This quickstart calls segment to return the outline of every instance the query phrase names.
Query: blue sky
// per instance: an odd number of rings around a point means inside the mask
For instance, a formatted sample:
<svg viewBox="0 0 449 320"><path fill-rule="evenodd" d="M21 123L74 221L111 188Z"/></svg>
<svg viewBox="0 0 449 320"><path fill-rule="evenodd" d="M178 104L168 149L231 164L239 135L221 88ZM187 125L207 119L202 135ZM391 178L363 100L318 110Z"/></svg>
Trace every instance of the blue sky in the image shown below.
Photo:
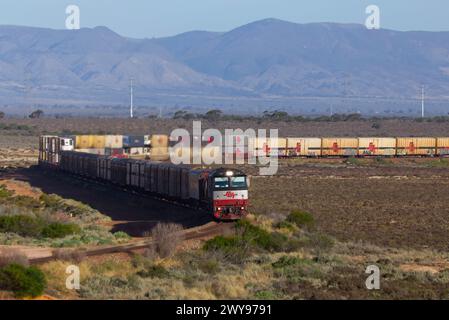
<svg viewBox="0 0 449 320"><path fill-rule="evenodd" d="M299 23L316 22L341 22L364 23L366 18L365 9L367 5L374 4L379 5L381 12L381 27L399 30L416 30L449 31L449 1L443 0L307 0L143 0L0 0L0 24L8 24L47 27L61 29L65 27L65 7L70 4L79 5L81 13L81 27L107 26L122 35L139 38L147 38L173 35L187 31L196 30L225 31L253 21L268 18L277 18Z"/></svg>

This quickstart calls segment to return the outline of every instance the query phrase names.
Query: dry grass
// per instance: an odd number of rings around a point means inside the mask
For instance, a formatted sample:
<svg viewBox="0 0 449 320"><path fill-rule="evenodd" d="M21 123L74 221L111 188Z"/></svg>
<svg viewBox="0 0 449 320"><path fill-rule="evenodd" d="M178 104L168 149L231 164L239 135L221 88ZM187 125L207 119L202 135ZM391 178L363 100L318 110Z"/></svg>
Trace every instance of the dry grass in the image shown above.
<svg viewBox="0 0 449 320"><path fill-rule="evenodd" d="M9 264L20 264L26 266L30 265L27 257L20 249L4 247L5 248L0 248L0 267L5 266Z"/></svg>
<svg viewBox="0 0 449 320"><path fill-rule="evenodd" d="M152 238L154 241L154 247L159 256L163 258L171 256L176 250L177 246L181 243L183 239L182 230L183 230L182 226L178 224L168 223L159 223L152 229L151 234Z"/></svg>

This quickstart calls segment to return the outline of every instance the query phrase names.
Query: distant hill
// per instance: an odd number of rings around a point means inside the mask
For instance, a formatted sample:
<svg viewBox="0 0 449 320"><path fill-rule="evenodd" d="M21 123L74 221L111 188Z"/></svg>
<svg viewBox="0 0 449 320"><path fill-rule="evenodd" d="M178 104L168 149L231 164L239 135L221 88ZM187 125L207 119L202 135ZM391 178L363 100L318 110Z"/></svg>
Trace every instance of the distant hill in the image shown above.
<svg viewBox="0 0 449 320"><path fill-rule="evenodd" d="M326 23L298 24L274 19L267 19L248 24L230 31L221 33L201 31L189 32L172 37L153 39L134 39L123 37L104 27L72 31L13 26L0 26L0 98L3 104L27 103L60 104L126 104L129 79L133 77L143 103L150 105L179 105L214 98L218 105L238 105L238 98L255 99L265 105L274 99L285 106L291 98L330 97L363 98L367 97L395 99L416 98L423 83L432 98L449 98L449 32L401 32L389 30L368 30L361 25Z"/></svg>

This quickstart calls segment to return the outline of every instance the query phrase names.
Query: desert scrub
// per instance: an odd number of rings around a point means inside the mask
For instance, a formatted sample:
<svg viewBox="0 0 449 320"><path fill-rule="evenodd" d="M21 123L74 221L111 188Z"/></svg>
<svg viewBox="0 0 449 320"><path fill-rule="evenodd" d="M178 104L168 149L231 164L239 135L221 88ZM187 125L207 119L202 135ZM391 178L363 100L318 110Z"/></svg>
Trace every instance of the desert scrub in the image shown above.
<svg viewBox="0 0 449 320"><path fill-rule="evenodd" d="M10 216L0 216L0 233L15 233L21 236L26 237L49 238L61 238L73 234L80 233L81 230L79 226L74 224L65 224L57 222L48 223L42 218L30 215L14 215Z"/></svg>
<svg viewBox="0 0 449 320"><path fill-rule="evenodd" d="M203 249L209 252L218 252L224 255L226 258L235 263L240 263L250 256L251 252L262 251L274 252L283 250L288 242L288 238L284 235L276 232L271 233L259 227L252 224L248 221L244 220L239 220L235 226L235 235L229 236L217 236L205 242Z"/></svg>
<svg viewBox="0 0 449 320"><path fill-rule="evenodd" d="M4 248L0 248L0 267L2 267L6 266L10 264L17 264L25 266L29 266L29 261L26 255L22 253L19 249L6 247Z"/></svg>
<svg viewBox="0 0 449 320"><path fill-rule="evenodd" d="M54 222L44 227L41 233L43 237L50 238L61 238L65 237L69 235L77 234L81 233L81 229L78 225L74 224L65 224Z"/></svg>
<svg viewBox="0 0 449 320"><path fill-rule="evenodd" d="M183 230L182 226L178 224L170 223L159 223L152 229L151 234L152 238L154 241L154 250L158 253L160 257L165 258L173 255L176 250L177 246L182 242L183 238L182 230Z"/></svg>
<svg viewBox="0 0 449 320"><path fill-rule="evenodd" d="M65 199L57 195L53 194L42 194L39 199L43 207L50 210L54 212L63 212L68 216L76 218L80 220L84 223L90 223L105 220L109 220L109 217L101 214L101 213L87 205L77 201L70 199Z"/></svg>
<svg viewBox="0 0 449 320"><path fill-rule="evenodd" d="M313 228L315 223L314 217L309 213L304 211L297 210L293 210L286 218L286 222L293 224L294 224L300 228L304 227L309 228Z"/></svg>
<svg viewBox="0 0 449 320"><path fill-rule="evenodd" d="M32 297L36 297L40 295L44 292L46 285L46 281L45 276L41 270L35 267L28 267L18 264L10 264L1 268L0 269L0 289L8 291L12 291L17 298Z"/></svg>

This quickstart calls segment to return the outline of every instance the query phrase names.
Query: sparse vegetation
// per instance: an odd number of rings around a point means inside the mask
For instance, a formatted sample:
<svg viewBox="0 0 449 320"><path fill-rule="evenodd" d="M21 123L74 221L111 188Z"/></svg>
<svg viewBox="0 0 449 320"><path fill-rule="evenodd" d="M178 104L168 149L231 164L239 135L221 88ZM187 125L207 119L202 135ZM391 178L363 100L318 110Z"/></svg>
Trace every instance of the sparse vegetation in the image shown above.
<svg viewBox="0 0 449 320"><path fill-rule="evenodd" d="M38 244L59 247L74 247L86 244L111 244L117 242L127 241L130 237L122 232L113 233L108 232L106 228L96 223L108 219L97 211L84 204L71 200L64 199L55 195L41 194L38 198L22 195L16 195L3 185L0 189L0 244Z"/></svg>
<svg viewBox="0 0 449 320"><path fill-rule="evenodd" d="M179 245L183 238L181 233L183 229L181 225L169 223L171 224L168 224L159 223L152 229L151 234L153 241L154 239L155 244L154 244L156 252L162 257L168 257L172 255L175 251L177 246Z"/></svg>
<svg viewBox="0 0 449 320"><path fill-rule="evenodd" d="M42 271L35 267L28 267L18 264L10 264L0 268L0 289L13 292L17 298L30 297L36 297L42 294L45 288L46 284L45 276Z"/></svg>
<svg viewBox="0 0 449 320"><path fill-rule="evenodd" d="M298 227L300 228L305 227L310 228L314 226L315 222L314 218L313 217L310 213L298 210L293 210L287 217L286 221L287 221L294 224Z"/></svg>
<svg viewBox="0 0 449 320"><path fill-rule="evenodd" d="M19 264L24 266L28 266L29 262L27 256L20 251L19 249L11 248L1 248L0 251L0 267L3 267L10 264Z"/></svg>

